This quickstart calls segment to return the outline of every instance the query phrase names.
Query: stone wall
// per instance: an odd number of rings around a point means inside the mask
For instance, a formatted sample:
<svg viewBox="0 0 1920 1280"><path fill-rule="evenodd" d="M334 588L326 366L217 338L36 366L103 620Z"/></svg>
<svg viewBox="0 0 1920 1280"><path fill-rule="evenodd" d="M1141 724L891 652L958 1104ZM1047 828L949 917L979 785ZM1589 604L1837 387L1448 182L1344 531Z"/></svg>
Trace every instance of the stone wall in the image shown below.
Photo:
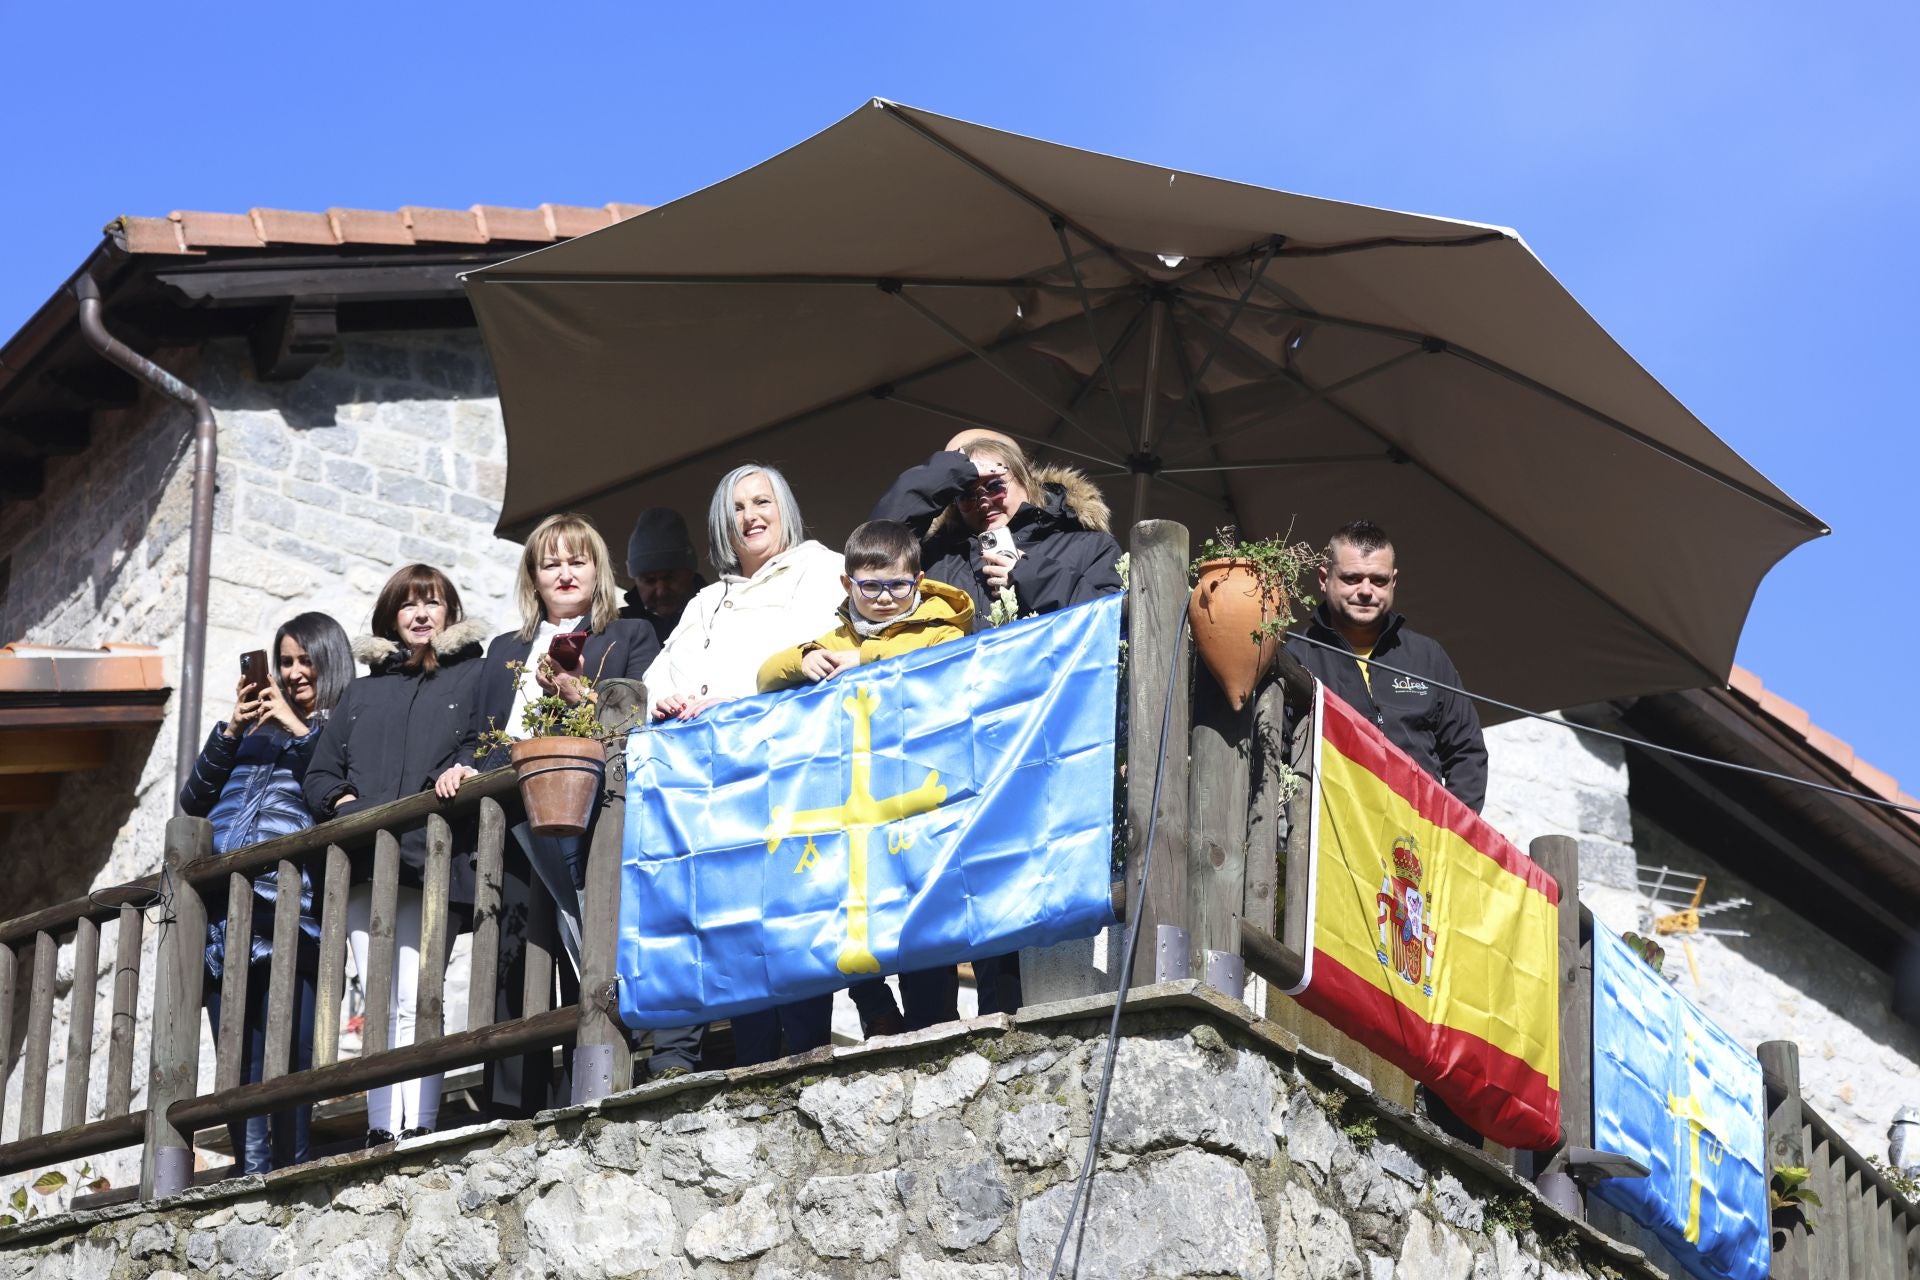
<svg viewBox="0 0 1920 1280"><path fill-rule="evenodd" d="M201 734L231 710L237 654L267 645L280 621L309 608L331 613L351 635L364 632L378 588L397 565L423 559L450 572L468 613L504 630L512 621L511 588L518 548L491 533L505 481L505 442L492 375L476 333L448 332L347 337L330 360L291 384L259 382L243 342L215 342L197 352L160 352L156 358L206 394L216 410L220 451ZM92 447L76 457L49 459L44 494L32 502L9 502L0 516L0 561L7 565L0 602L0 639L85 648L120 640L156 645L176 683L183 641L191 483L191 416L173 403L145 395L133 409L95 414ZM122 735L107 769L65 776L56 808L15 818L7 838L1 915L12 916L148 873L159 865L165 821L173 812L177 706L158 729ZM73 961L71 944L61 947L47 1111L55 1124L61 1108ZM102 931L90 1117L102 1108L114 927ZM8 1118L0 1141L17 1133L22 1069L5 1082ZM136 1042L135 1108L145 1092L145 1019ZM146 931L142 1005L150 1004L153 928ZM105 1161L123 1181L126 1159Z"/></svg>
<svg viewBox="0 0 1920 1280"><path fill-rule="evenodd" d="M1581 842L1582 902L1614 932L1652 932L1651 912L1635 887L1634 861L1709 876L1708 901L1747 897L1754 905L1706 922L1711 926L1745 929L1749 938L1694 937L1689 950L1678 938L1666 938L1666 972L1677 988L1745 1046L1782 1038L1800 1044L1803 1094L1860 1153L1886 1156L1888 1126L1901 1106L1920 1105L1920 1031L1891 1014L1892 978L1776 900L1751 886L1711 853L1689 846L1631 805L1625 747L1563 726L1524 719L1487 731L1491 771L1486 817L1523 847L1539 834L1572 835Z"/></svg>
<svg viewBox="0 0 1920 1280"><path fill-rule="evenodd" d="M655 1276L781 1280L1001 1280L1046 1276L1083 1156L1102 1060L1105 1018L1098 999L743 1071L681 1078L514 1126L496 1125L189 1193L168 1205L95 1211L0 1233L0 1278L118 1280L123 1277L428 1277ZM1560 1217L1501 1168L1294 1051L1286 1035L1186 983L1141 992L1122 1041L1084 1234L1077 1238L1083 1276L1495 1280L1648 1277L1642 1257Z"/></svg>

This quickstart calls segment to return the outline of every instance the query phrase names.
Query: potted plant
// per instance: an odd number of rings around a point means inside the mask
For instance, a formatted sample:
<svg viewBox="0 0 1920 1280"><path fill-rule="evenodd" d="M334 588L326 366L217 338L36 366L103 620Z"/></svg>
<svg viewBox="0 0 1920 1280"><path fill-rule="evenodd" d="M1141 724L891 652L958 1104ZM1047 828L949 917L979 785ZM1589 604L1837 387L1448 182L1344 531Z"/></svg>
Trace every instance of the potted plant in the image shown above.
<svg viewBox="0 0 1920 1280"><path fill-rule="evenodd" d="M477 760L504 747L516 772L522 800L533 833L555 836L578 836L586 830L603 783L606 759L606 740L599 722L595 680L581 676L582 701L572 705L555 693L528 700L520 725L527 735L517 741L491 721L480 737ZM506 663L516 683L522 678L525 662Z"/></svg>
<svg viewBox="0 0 1920 1280"><path fill-rule="evenodd" d="M1287 628L1297 619L1297 610L1313 603L1306 591L1306 575L1324 563L1323 554L1304 542L1288 542L1287 537L1242 541L1230 525L1205 540L1194 563L1196 583L1189 601L1189 623L1197 652L1227 696L1234 711L1239 711L1275 658Z"/></svg>

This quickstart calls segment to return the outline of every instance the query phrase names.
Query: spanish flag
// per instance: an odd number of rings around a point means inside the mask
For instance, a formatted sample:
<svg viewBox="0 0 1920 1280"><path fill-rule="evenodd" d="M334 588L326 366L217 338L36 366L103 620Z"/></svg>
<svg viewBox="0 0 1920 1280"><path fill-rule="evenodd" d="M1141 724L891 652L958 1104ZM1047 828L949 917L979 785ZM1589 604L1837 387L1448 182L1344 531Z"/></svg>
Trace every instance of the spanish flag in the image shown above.
<svg viewBox="0 0 1920 1280"><path fill-rule="evenodd" d="M1364 717L1320 686L1316 696L1317 742L1310 850L1313 865L1305 977L1291 994L1301 1005L1425 1084L1478 1132L1510 1148L1541 1149L1554 1145L1560 1132L1559 1078L1557 885L1547 874L1391 743Z"/></svg>

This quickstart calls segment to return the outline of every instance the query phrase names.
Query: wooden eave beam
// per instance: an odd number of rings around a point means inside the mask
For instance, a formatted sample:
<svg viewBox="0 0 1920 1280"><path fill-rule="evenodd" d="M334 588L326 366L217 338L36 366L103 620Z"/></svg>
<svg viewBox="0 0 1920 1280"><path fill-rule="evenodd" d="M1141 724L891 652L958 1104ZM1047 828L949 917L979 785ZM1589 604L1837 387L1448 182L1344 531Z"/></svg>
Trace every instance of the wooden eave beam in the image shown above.
<svg viewBox="0 0 1920 1280"><path fill-rule="evenodd" d="M112 733L98 729L61 729L30 731L0 729L0 776L60 773L94 769L104 766L112 756Z"/></svg>

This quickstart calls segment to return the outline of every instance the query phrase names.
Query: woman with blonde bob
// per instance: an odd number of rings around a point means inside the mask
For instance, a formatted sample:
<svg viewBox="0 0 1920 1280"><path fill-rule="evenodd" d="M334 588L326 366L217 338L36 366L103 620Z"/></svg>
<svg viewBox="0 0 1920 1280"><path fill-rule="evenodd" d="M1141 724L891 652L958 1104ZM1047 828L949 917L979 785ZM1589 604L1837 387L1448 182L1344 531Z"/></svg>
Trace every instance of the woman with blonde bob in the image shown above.
<svg viewBox="0 0 1920 1280"><path fill-rule="evenodd" d="M583 699L582 680L641 678L661 649L651 625L641 620L619 618L618 583L604 539L584 516L566 513L546 517L526 540L515 587L522 623L518 630L493 637L482 661L463 762L450 767L437 779L436 792L451 799L464 778L472 776L481 733L496 727L517 741L530 736L522 721L528 705L543 696L556 695L575 706ZM579 956L579 889L583 885L585 837L561 838L535 836L523 825L514 830L559 910L562 940L577 967Z"/></svg>

